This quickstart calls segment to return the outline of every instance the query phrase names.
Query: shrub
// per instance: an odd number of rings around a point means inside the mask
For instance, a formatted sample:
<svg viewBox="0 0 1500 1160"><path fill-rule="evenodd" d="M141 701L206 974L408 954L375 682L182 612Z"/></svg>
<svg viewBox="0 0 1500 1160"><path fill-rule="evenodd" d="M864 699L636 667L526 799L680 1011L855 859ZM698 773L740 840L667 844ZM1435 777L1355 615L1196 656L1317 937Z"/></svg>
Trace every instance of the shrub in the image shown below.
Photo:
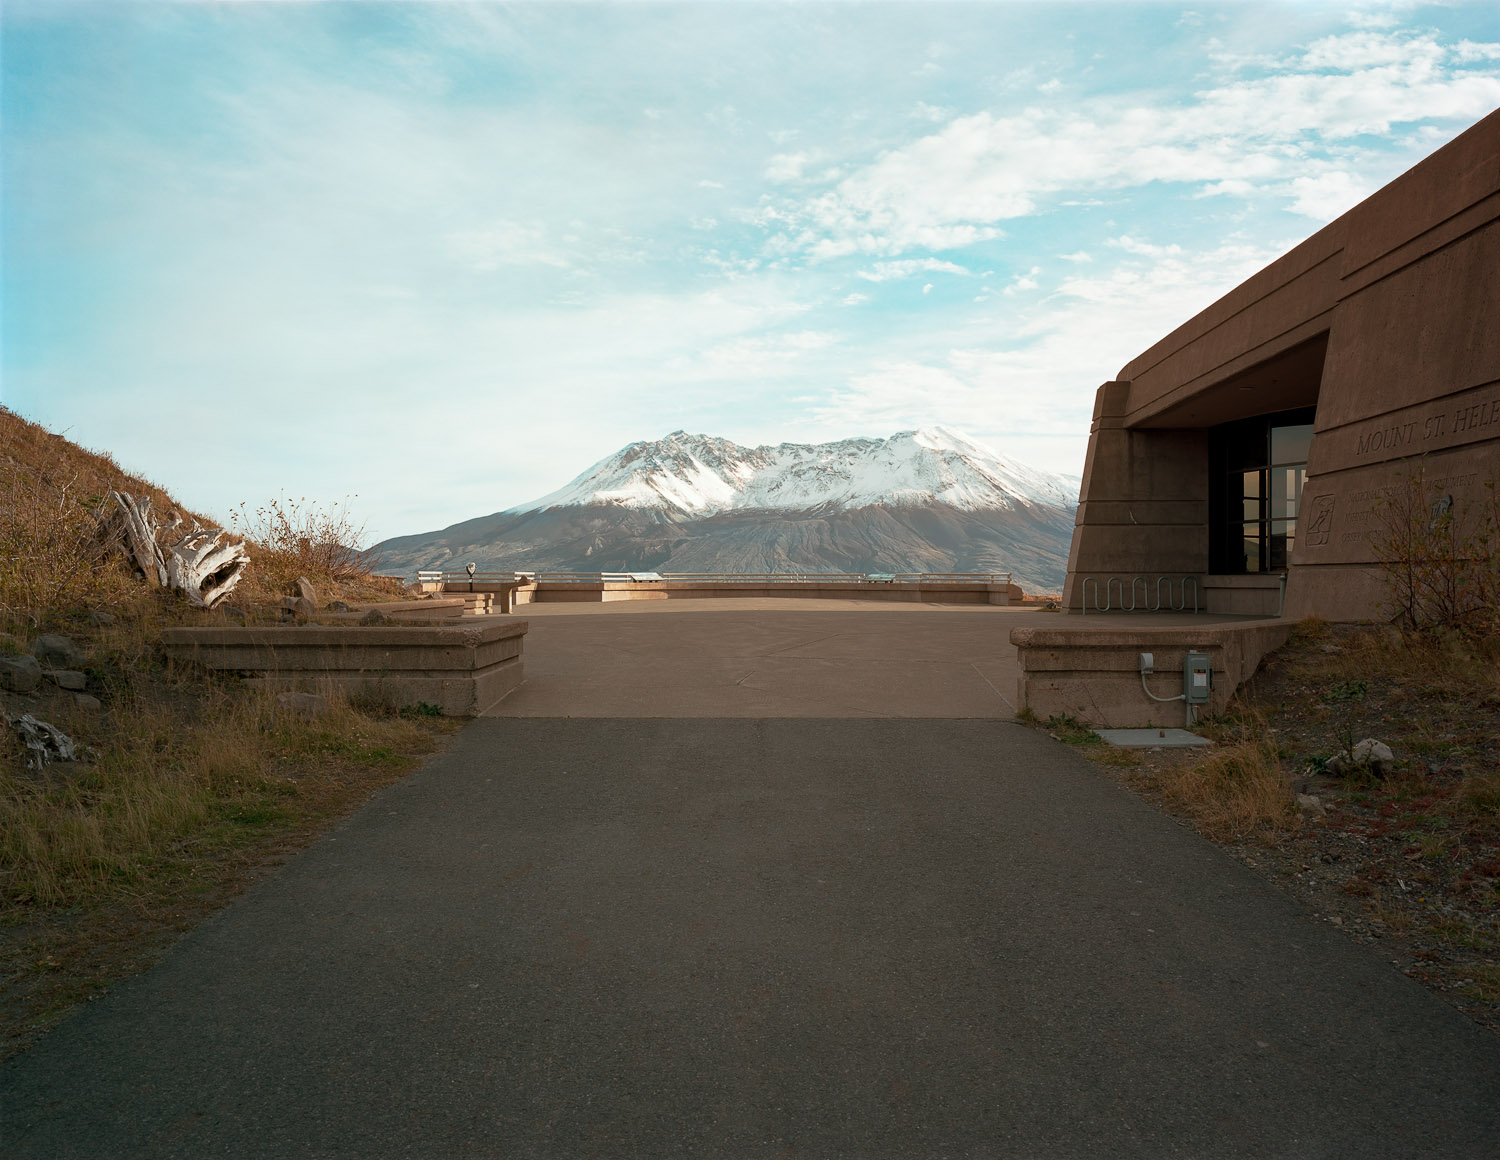
<svg viewBox="0 0 1500 1160"><path fill-rule="evenodd" d="M1282 768L1274 745L1263 738L1251 738L1220 750L1202 761L1164 769L1156 784L1169 799L1195 819L1205 833L1222 840L1269 837L1288 825L1296 816L1296 805L1290 782Z"/></svg>
<svg viewBox="0 0 1500 1160"><path fill-rule="evenodd" d="M280 495L250 512L244 503L230 516L233 529L253 541L260 551L252 553L252 563L276 589L302 575L340 582L367 575L372 559L365 545L365 524L356 522L349 509L350 495L336 505L324 505L304 498L292 499Z"/></svg>
<svg viewBox="0 0 1500 1160"><path fill-rule="evenodd" d="M1387 578L1389 608L1393 618L1409 629L1445 628L1480 633L1500 632L1500 489L1493 478L1486 483L1487 495L1475 503L1442 492L1427 479L1424 465L1419 461L1397 476L1397 481L1376 504L1378 525L1370 540Z"/></svg>

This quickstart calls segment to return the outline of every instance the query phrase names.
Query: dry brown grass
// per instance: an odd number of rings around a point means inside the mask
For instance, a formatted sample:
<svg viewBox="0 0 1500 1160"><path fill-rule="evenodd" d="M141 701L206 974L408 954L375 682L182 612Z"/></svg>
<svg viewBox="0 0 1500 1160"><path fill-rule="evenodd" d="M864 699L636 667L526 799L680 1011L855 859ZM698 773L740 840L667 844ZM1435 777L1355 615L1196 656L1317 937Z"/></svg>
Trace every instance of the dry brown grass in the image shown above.
<svg viewBox="0 0 1500 1160"><path fill-rule="evenodd" d="M1296 803L1288 775L1282 766L1274 746L1261 737L1238 741L1216 750L1199 762L1164 767L1155 779L1155 787L1172 805L1193 819L1206 835L1222 841L1271 840L1285 832L1297 817Z"/></svg>
<svg viewBox="0 0 1500 1160"><path fill-rule="evenodd" d="M123 470L109 455L87 451L0 406L0 630L38 627L59 608L96 608L127 597L134 586L126 569L101 557L94 544L94 511L111 489L149 494L162 507L179 506L160 488Z"/></svg>
<svg viewBox="0 0 1500 1160"><path fill-rule="evenodd" d="M237 682L167 665L159 642L162 626L183 621L180 604L141 593L108 628L74 627L70 634L90 647L89 681L103 708L84 710L59 690L23 707L60 727L93 752L88 760L27 771L15 746L0 757L0 1014L8 1052L18 1050L72 1005L145 966L178 933L228 899L277 850L301 844L414 767L458 727L455 721L397 714L351 704L330 691L327 712L313 719L290 714L272 696Z"/></svg>
<svg viewBox="0 0 1500 1160"><path fill-rule="evenodd" d="M83 449L0 406L0 631L32 632L77 612L130 604L140 589L132 570L119 555L102 555L97 544L95 512L111 490L150 495L157 511L174 509L208 527L218 523L184 507L161 488L121 467L110 455ZM300 576L311 580L323 600L372 601L400 597L402 584L369 575L362 531L345 502L334 506L279 497L248 515L244 504L229 529L247 532L251 563L230 601L239 605L276 604Z"/></svg>
<svg viewBox="0 0 1500 1160"><path fill-rule="evenodd" d="M93 510L110 489L149 494L160 509L175 508L198 520L158 487L4 409L0 409L0 634L0 649L23 650L40 631L65 632L87 648L90 706L48 683L34 695L2 694L6 710L29 712L61 728L89 750L85 760L28 771L14 737L0 731L0 1013L8 1054L71 1006L148 963L172 938L229 898L277 851L298 845L411 769L458 726L455 722L355 705L329 693L327 713L312 719L289 715L272 697L233 680L169 666L161 643L164 627L225 621L222 613L197 612L167 592L149 589L120 558L101 559L95 546ZM290 581L307 574L323 598L366 600L400 595L400 586L357 571L357 555L307 554L344 525L308 524L313 534L275 547L251 544L252 568L232 599L241 606L275 605ZM90 612L110 611L113 623L95 624Z"/></svg>
<svg viewBox="0 0 1500 1160"><path fill-rule="evenodd" d="M277 707L274 697L226 686L175 687L179 697L158 696L148 682L126 682L101 715L52 710L48 715L78 741L96 748L97 758L64 771L55 765L39 775L15 767L0 774L0 915L37 908L85 906L152 888L151 879L185 860L241 846L263 835L295 827L308 814L308 769L326 758L378 772L407 770L411 758L432 749L432 727L416 720L371 718L331 695L329 712L315 720L301 719Z"/></svg>

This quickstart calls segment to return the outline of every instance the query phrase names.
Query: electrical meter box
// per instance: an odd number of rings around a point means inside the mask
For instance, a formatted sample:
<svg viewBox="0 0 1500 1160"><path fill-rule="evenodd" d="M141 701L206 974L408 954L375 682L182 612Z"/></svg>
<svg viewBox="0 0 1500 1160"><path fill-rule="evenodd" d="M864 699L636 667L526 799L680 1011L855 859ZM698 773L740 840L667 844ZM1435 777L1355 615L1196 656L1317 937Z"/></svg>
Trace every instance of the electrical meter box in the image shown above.
<svg viewBox="0 0 1500 1160"><path fill-rule="evenodd" d="M1189 652L1185 655L1183 664L1185 701L1190 705L1208 703L1211 698L1212 674L1210 658L1207 653Z"/></svg>

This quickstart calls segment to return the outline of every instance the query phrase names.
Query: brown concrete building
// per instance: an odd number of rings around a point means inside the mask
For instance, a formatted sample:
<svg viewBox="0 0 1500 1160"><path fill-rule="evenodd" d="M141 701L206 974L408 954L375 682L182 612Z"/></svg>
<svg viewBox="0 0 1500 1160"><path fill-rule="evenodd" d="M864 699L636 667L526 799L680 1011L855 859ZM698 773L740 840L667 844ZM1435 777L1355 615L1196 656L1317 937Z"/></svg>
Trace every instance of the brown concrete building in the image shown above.
<svg viewBox="0 0 1500 1160"><path fill-rule="evenodd" d="M1182 603L1196 584L1201 605L1214 612L1276 614L1285 588L1285 615L1350 620L1382 616L1386 587L1375 546L1383 499L1419 466L1431 495L1466 519L1488 500L1487 484L1500 478L1500 118L1497 111L1153 345L1098 390L1064 597L1066 608Z"/></svg>

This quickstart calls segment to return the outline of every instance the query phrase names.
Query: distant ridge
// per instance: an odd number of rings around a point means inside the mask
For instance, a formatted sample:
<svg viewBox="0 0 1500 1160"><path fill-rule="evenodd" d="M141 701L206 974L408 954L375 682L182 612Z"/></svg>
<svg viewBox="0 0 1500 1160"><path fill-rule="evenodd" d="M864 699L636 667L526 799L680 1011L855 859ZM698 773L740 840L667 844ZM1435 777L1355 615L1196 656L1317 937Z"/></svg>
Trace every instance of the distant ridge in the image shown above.
<svg viewBox="0 0 1500 1160"><path fill-rule="evenodd" d="M374 548L385 571L451 567L472 561L481 567L594 571L778 572L1010 571L1024 587L1053 591L1061 587L1077 501L1078 479L1029 468L951 429L941 427L819 444L788 444L747 448L720 437L676 431L658 440L635 442L590 467L561 489L525 504L428 533L385 540Z"/></svg>

